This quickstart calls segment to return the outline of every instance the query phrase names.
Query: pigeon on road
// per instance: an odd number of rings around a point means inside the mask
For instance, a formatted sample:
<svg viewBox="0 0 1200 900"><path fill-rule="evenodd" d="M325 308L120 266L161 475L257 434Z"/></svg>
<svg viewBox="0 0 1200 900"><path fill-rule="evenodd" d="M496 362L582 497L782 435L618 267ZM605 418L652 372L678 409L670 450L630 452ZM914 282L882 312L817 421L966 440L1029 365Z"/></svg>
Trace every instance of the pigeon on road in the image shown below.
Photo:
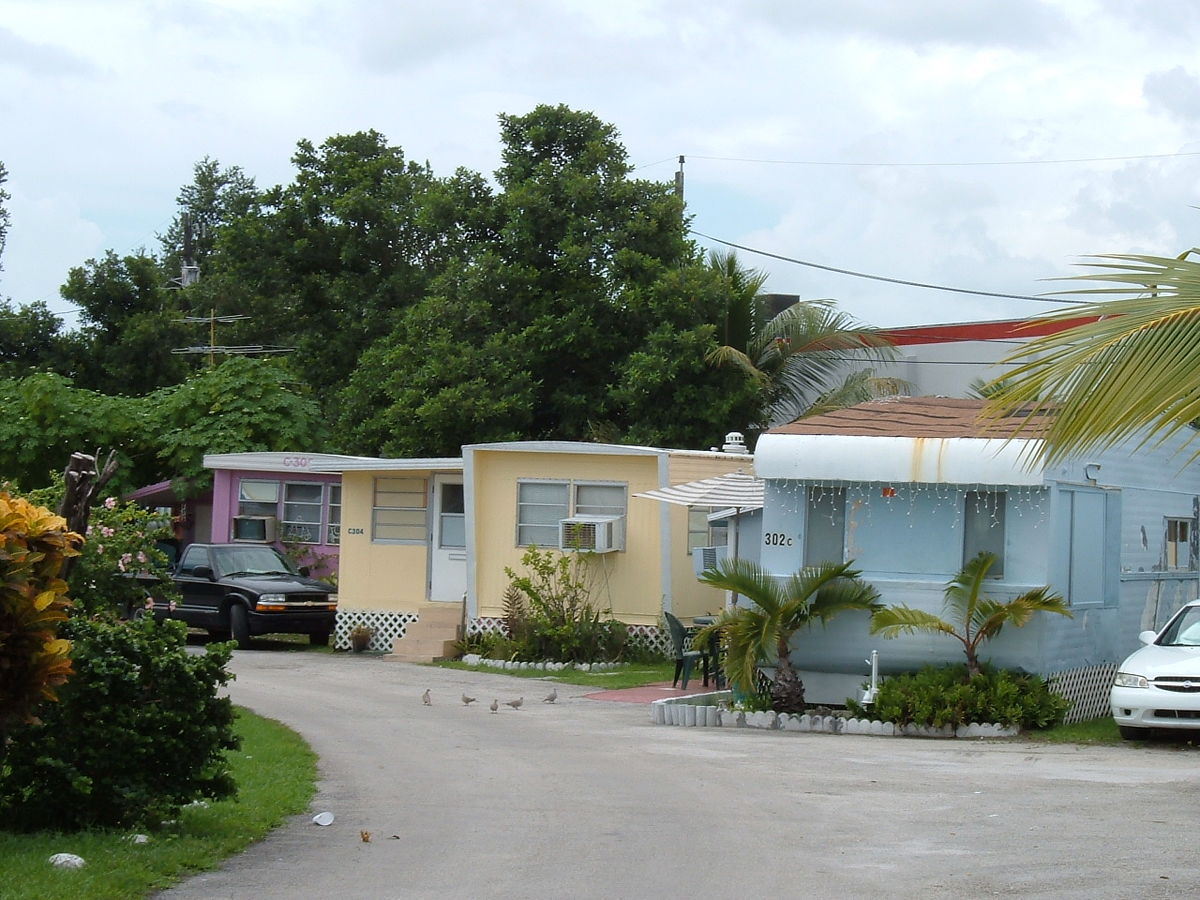
<svg viewBox="0 0 1200 900"><path fill-rule="evenodd" d="M430 689L426 689L422 696L422 701L423 705L430 706L431 704L431 694Z"/></svg>
<svg viewBox="0 0 1200 900"><path fill-rule="evenodd" d="M557 689L555 686L547 696L543 698L543 703L554 703L557 699Z"/></svg>
<svg viewBox="0 0 1200 900"><path fill-rule="evenodd" d="M515 710L517 710L522 706L523 702L523 697L514 700L506 701L506 704Z"/></svg>
<svg viewBox="0 0 1200 900"><path fill-rule="evenodd" d="M462 701L465 706L468 706L472 703L476 701L476 697L469 697L464 693L462 696Z"/></svg>
<svg viewBox="0 0 1200 900"><path fill-rule="evenodd" d="M496 713L498 710L499 704L497 699L493 699L493 700L489 707L492 713Z"/></svg>

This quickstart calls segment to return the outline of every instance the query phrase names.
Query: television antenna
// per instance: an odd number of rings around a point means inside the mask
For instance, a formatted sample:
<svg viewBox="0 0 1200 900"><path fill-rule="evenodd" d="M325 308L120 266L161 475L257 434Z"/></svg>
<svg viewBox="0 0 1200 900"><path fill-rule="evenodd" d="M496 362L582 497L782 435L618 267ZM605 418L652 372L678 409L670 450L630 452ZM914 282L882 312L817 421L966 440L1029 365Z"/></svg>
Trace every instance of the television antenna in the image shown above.
<svg viewBox="0 0 1200 900"><path fill-rule="evenodd" d="M216 344L216 327L218 323L224 324L253 318L247 315L216 315L215 310L211 309L209 316L187 316L175 321L190 324L208 323L210 340L208 346L195 346L172 349L171 353L193 355L208 354L210 368L215 365L215 355L281 354L293 352L295 348L266 345L221 346Z"/></svg>

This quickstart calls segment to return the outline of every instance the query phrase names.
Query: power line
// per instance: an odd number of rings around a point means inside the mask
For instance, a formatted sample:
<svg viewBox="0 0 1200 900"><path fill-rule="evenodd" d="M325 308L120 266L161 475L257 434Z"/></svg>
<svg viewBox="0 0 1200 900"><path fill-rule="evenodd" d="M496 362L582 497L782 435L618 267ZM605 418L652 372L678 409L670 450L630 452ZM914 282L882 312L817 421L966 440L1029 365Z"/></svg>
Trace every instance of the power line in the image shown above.
<svg viewBox="0 0 1200 900"><path fill-rule="evenodd" d="M1070 300L1049 297L974 290L914 281L870 274L793 258L741 245L689 229L690 234L730 247L747 252L795 264L843 275L912 287L971 295L1011 299L1027 300L1046 303L1088 306L1095 305L1088 301Z"/></svg>
<svg viewBox="0 0 1200 900"><path fill-rule="evenodd" d="M855 162L808 160L794 160L708 156L687 154L690 159L777 165L787 165L817 167L866 168L923 168L946 167L977 167L1051 165L1130 161L1200 156L1200 151L1184 151L1175 153L1151 154L1123 156L995 161L895 162Z"/></svg>

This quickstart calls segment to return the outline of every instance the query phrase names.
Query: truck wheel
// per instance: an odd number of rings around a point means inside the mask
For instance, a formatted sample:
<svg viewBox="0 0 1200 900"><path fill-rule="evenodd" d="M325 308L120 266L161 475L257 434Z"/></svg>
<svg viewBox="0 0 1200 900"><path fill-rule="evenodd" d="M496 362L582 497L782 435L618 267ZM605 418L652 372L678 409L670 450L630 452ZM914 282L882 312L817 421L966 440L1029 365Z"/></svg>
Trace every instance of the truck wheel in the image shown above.
<svg viewBox="0 0 1200 900"><path fill-rule="evenodd" d="M229 614L230 628L233 639L237 642L238 649L246 650L250 648L250 635L247 608L239 603L235 603L230 607Z"/></svg>
<svg viewBox="0 0 1200 900"><path fill-rule="evenodd" d="M330 639L330 632L322 632L320 633L315 633L310 635L310 643L314 646L320 646L324 647L329 645Z"/></svg>

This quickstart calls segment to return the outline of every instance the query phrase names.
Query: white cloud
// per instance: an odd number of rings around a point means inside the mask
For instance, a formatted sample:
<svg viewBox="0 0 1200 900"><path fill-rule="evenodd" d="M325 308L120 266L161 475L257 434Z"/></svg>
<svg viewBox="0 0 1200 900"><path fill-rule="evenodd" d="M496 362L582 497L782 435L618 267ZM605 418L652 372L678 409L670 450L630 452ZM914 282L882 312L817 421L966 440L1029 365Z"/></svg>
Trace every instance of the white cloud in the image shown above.
<svg viewBox="0 0 1200 900"><path fill-rule="evenodd" d="M524 112L544 101L590 110L619 129L639 176L671 181L678 154L687 154L687 199L698 230L772 252L904 279L1023 294L1051 289L1039 279L1066 274L1081 254L1128 250L1171 253L1195 243L1196 157L1121 162L998 166L839 166L832 163L975 163L1176 153L1188 149L1197 115L1194 49L1200 36L1200 4L1170 0L984 0L980 2L864 0L825 4L754 0L705 5L683 0L516 0L399 4L376 0L209 0L49 4L10 1L0 39L0 66L12 88L0 93L0 155L24 204L14 219L0 287L18 301L53 297L68 268L109 247L122 253L155 242L194 163L205 154L241 167L262 186L288 181L295 142L373 127L442 175L463 166L490 174L499 165L497 114ZM837 298L852 314L881 325L1004 316L1043 309L1040 304L913 290L821 272L766 258L746 257L771 273L771 290Z"/></svg>

